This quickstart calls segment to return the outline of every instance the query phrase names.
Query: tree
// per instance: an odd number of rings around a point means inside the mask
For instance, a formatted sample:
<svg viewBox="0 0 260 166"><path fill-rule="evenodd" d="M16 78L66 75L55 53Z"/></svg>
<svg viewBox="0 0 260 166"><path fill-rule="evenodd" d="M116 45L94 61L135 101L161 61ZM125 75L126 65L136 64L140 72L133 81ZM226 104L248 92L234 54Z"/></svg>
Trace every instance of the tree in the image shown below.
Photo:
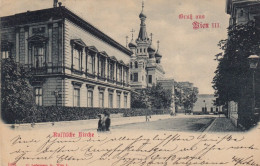
<svg viewBox="0 0 260 166"><path fill-rule="evenodd" d="M198 90L198 88L194 87L190 88L190 87L181 86L180 84L176 83L175 88L175 105L178 106L183 106L185 110L186 113L186 111L190 111L192 110L194 105L197 100Z"/></svg>
<svg viewBox="0 0 260 166"><path fill-rule="evenodd" d="M224 52L223 58L219 60L219 63L215 72L215 76L212 81L215 92L215 96L218 97L218 105L225 105L229 101L234 101L238 102L241 97L241 89L245 89L248 85L249 80L251 75L249 66L248 62L248 58L250 54L255 54L259 49L260 41L260 37L259 32L253 22L249 22L249 23L241 25L230 26L228 35L230 39L221 40L218 45Z"/></svg>
<svg viewBox="0 0 260 166"><path fill-rule="evenodd" d="M160 83L156 85L154 85L150 88L148 88L137 90L131 93L131 107L134 108L145 108L162 109L166 109L170 108L173 99L172 96L172 92L163 88Z"/></svg>
<svg viewBox="0 0 260 166"><path fill-rule="evenodd" d="M131 108L150 108L151 104L149 95L147 93L147 89L142 89L140 90L136 90L131 93Z"/></svg>
<svg viewBox="0 0 260 166"><path fill-rule="evenodd" d="M34 102L33 92L31 87L28 81L28 77L30 77L30 76L21 65L15 63L13 58L12 57L7 59L2 60L1 69L1 80L2 105L2 119L8 123L13 123L17 121L21 121L25 118L31 117L35 117L34 116L36 112L36 106Z"/></svg>
<svg viewBox="0 0 260 166"><path fill-rule="evenodd" d="M161 85L162 84L158 84L154 85L150 88L146 89L148 90L149 97L150 95L150 100L152 108L159 109L167 109L171 107L171 104L173 100L172 93L172 91L164 89L163 88Z"/></svg>

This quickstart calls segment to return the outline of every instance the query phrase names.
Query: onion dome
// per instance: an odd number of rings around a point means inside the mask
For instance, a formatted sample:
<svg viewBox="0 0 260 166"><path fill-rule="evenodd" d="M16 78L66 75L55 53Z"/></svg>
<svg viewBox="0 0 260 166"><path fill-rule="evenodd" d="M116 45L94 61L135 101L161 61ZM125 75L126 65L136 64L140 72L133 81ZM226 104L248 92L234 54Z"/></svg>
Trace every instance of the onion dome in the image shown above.
<svg viewBox="0 0 260 166"><path fill-rule="evenodd" d="M155 54L155 57L162 57L162 56L158 50Z"/></svg>
<svg viewBox="0 0 260 166"><path fill-rule="evenodd" d="M128 45L129 48L136 48L136 44L135 44L131 41Z"/></svg>
<svg viewBox="0 0 260 166"><path fill-rule="evenodd" d="M145 13L144 15L142 11L139 15L139 18L146 18L146 17Z"/></svg>
<svg viewBox="0 0 260 166"><path fill-rule="evenodd" d="M156 49L155 48L152 44L148 47L148 52L155 52Z"/></svg>

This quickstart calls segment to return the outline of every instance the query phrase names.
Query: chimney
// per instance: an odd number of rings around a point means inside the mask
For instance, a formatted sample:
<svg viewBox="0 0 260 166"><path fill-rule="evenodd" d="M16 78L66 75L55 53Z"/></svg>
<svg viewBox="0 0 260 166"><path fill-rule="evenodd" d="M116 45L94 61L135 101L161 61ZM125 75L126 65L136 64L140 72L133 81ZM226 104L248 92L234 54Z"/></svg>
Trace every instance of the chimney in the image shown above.
<svg viewBox="0 0 260 166"><path fill-rule="evenodd" d="M53 0L54 4L53 2L53 7L56 8L57 6L58 0Z"/></svg>

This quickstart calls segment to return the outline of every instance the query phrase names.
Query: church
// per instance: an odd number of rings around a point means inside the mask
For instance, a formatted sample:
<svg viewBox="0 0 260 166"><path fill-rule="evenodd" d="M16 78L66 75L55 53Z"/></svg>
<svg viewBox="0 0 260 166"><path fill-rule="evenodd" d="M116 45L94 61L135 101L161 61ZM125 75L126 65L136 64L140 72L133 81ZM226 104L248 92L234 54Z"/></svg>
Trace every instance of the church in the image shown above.
<svg viewBox="0 0 260 166"><path fill-rule="evenodd" d="M153 47L152 32L149 37L146 30L146 24L145 22L147 17L144 13L144 2L142 2L142 10L139 16L141 22L140 27L139 33L137 38L134 42L133 31L132 29L132 39L128 46L133 53L130 60L130 67L129 65L130 73L130 84L132 89L141 89L151 87L156 84L160 83L164 89L171 90L174 98L174 83L175 85L174 79L165 78L165 72L161 63L162 55L159 50L159 41L157 41L157 48ZM173 112L175 112L175 107L173 101L172 108Z"/></svg>

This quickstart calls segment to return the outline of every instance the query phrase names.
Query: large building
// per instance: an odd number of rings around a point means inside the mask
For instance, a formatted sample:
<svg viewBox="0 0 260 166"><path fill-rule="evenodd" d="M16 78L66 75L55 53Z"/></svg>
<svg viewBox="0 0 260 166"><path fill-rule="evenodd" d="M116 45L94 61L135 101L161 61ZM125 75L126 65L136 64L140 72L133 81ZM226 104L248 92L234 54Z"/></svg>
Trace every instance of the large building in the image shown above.
<svg viewBox="0 0 260 166"><path fill-rule="evenodd" d="M48 106L55 105L59 106L121 108L130 108L130 98L129 65L132 52L68 9L59 3L58 8L55 0L53 8L46 9L35 11L29 11L1 18L1 52L2 58L14 57L17 63L24 65L28 71L34 75L30 82L34 90L35 101L37 105Z"/></svg>
<svg viewBox="0 0 260 166"><path fill-rule="evenodd" d="M245 126L251 122L249 122L254 112L254 111L258 111L259 114L260 102L260 68L258 64L258 67L255 72L255 79L251 78L248 82L248 85L242 89L239 90L242 97L241 97L240 101L237 102L231 101L228 103L228 116L236 126ZM229 25L231 27L235 25L245 24L251 21L253 21L258 29L260 29L260 1L256 0L226 0L226 13L230 15ZM252 92L252 81L255 81L256 89L255 87L255 92ZM258 52L259 53L255 52L253 53L256 54L260 55L260 49ZM255 106L251 106L253 101L255 101ZM255 93L255 97L253 97L252 93ZM256 108L251 108L254 107Z"/></svg>

